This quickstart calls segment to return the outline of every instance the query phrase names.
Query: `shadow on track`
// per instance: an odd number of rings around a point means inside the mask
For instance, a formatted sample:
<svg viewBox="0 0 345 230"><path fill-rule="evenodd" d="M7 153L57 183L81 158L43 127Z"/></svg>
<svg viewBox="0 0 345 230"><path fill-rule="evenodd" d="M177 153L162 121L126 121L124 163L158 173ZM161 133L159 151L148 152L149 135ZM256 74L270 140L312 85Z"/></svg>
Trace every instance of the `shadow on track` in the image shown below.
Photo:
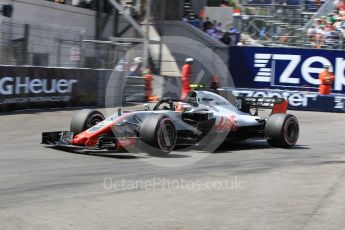
<svg viewBox="0 0 345 230"><path fill-rule="evenodd" d="M140 159L153 157L158 158L187 158L191 157L190 155L178 154L172 153L165 156L156 156L145 153L131 153L127 151L123 150L119 151L93 150L79 150L67 148L59 147L46 147L53 149L65 152L83 155L116 159L128 160L129 159ZM212 153L214 154L229 153L233 152L249 150L256 150L275 149L269 145L266 141L244 141L246 142L226 143L222 144L217 150ZM289 149L292 150L301 150L305 149L306 150L311 148L303 145L297 145ZM188 152L182 149L184 148L176 148L180 152ZM198 149L196 146L195 150L198 151L203 152L202 149Z"/></svg>
<svg viewBox="0 0 345 230"><path fill-rule="evenodd" d="M49 148L54 149L60 151L76 154L83 155L99 157L102 157L116 159L124 159L122 160L130 159L138 159L154 157L159 158L187 158L191 156L180 154L170 154L166 156L153 156L149 154L143 153L138 153L141 155L135 155L134 153L130 153L124 150L120 151L107 151L101 150L97 151L85 150L84 151L80 150L80 151L67 148L59 147L46 147ZM145 154L144 156L142 155Z"/></svg>
<svg viewBox="0 0 345 230"><path fill-rule="evenodd" d="M275 147L271 147L266 141L243 141L245 142L230 143L232 144L226 143L223 144L214 152L215 154L220 153L226 153L239 151L248 150L253 150L257 149L258 150L268 149L272 149ZM302 145L297 145L289 149L292 149L290 150L299 149L310 149L309 147Z"/></svg>
<svg viewBox="0 0 345 230"><path fill-rule="evenodd" d="M64 152L69 153L81 155L93 156L100 157L118 159L134 159L145 158L144 156L124 155L129 153L124 151L119 152L115 151L90 151L92 150L87 151L79 150L75 150L68 148L58 147L54 146L50 147L50 146L45 147L48 148Z"/></svg>

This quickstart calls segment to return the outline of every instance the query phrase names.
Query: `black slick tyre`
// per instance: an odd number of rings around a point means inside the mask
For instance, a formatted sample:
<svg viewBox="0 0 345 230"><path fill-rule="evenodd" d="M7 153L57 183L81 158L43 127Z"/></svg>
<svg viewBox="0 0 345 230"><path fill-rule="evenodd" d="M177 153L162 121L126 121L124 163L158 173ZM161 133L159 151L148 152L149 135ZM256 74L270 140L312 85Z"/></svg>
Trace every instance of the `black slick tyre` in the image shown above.
<svg viewBox="0 0 345 230"><path fill-rule="evenodd" d="M88 109L84 109L77 112L73 117L71 121L70 128L71 131L76 135L92 127L98 123L103 121L105 119L102 113L97 110Z"/></svg>
<svg viewBox="0 0 345 230"><path fill-rule="evenodd" d="M172 119L166 115L158 114L153 114L146 118L141 125L139 132L141 138L141 142L139 146L140 150L144 151L152 155L159 156L165 156L169 154L175 147L177 139L177 135L176 128Z"/></svg>
<svg viewBox="0 0 345 230"><path fill-rule="evenodd" d="M265 134L267 141L272 147L285 148L289 148L293 146L297 143L299 135L299 125L298 121L296 117L290 114L280 113L272 114L268 119L265 126Z"/></svg>

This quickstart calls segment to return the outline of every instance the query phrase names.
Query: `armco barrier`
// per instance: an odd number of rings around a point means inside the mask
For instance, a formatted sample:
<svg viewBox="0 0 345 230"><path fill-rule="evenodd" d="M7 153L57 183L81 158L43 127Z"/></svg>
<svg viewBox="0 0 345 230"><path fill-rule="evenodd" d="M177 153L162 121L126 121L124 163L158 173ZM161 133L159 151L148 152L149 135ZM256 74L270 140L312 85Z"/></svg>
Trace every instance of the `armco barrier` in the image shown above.
<svg viewBox="0 0 345 230"><path fill-rule="evenodd" d="M325 96L321 96L316 93L296 91L273 90L265 89L225 89L224 90L232 93L237 96L242 95L252 97L271 97L286 98L289 103L288 109L295 110L311 111L332 112L336 112L345 113L345 95L339 94L334 94Z"/></svg>

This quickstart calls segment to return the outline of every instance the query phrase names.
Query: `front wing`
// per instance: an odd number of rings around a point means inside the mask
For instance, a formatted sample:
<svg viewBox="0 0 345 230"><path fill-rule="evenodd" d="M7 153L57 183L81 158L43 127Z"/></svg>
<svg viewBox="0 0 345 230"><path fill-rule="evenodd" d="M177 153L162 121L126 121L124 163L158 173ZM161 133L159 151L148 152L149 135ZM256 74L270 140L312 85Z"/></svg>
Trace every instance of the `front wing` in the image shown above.
<svg viewBox="0 0 345 230"><path fill-rule="evenodd" d="M99 137L98 140L97 145L90 147L74 145L71 144L74 137L74 133L69 131L56 131L52 132L42 132L42 140L41 144L57 147L73 149L80 150L117 150L136 145L138 139L141 138L133 137L126 137L122 138L110 137Z"/></svg>

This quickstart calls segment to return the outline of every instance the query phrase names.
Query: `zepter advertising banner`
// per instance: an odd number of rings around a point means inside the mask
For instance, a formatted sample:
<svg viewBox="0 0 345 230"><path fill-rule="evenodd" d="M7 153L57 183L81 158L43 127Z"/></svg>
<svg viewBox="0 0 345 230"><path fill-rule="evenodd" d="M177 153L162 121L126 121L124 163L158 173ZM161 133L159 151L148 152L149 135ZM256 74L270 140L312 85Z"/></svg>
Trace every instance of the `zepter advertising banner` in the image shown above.
<svg viewBox="0 0 345 230"><path fill-rule="evenodd" d="M318 76L319 73L324 70L324 66L328 65L335 75L335 80L333 86L333 93L345 94L345 52L332 50L308 49L284 48L250 47L230 47L230 57L229 68L235 82L236 87L245 88L264 88L290 90L317 91L320 83Z"/></svg>
<svg viewBox="0 0 345 230"><path fill-rule="evenodd" d="M97 73L91 70L83 69L46 68L38 67L23 67L1 66L0 69L0 111L8 111L28 109L48 108L74 106L87 106L96 105L97 97Z"/></svg>

